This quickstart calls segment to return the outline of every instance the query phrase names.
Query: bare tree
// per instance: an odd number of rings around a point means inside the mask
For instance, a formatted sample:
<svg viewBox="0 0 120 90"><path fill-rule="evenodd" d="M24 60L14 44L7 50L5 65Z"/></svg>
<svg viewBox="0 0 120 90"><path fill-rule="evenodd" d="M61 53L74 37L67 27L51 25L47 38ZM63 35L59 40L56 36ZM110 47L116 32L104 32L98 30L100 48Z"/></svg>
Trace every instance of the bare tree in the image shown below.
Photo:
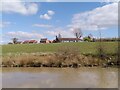
<svg viewBox="0 0 120 90"><path fill-rule="evenodd" d="M59 32L58 37L58 38L62 38L61 34Z"/></svg>
<svg viewBox="0 0 120 90"><path fill-rule="evenodd" d="M81 29L80 28L76 28L76 30L75 28L73 32L77 39L78 38L79 38L83 35Z"/></svg>
<svg viewBox="0 0 120 90"><path fill-rule="evenodd" d="M13 43L16 44L18 40L18 38L12 38Z"/></svg>

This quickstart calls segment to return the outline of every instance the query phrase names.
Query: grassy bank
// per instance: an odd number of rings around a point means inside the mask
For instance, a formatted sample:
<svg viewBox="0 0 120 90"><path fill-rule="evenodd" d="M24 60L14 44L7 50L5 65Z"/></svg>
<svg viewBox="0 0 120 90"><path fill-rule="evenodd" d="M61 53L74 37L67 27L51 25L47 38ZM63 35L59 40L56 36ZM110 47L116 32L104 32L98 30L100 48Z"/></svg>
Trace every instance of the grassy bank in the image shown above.
<svg viewBox="0 0 120 90"><path fill-rule="evenodd" d="M2 67L59 67L57 68L66 67L70 67L74 68L81 67L114 67L118 66L118 63L116 58L114 57L101 59L97 57L87 56L79 54L73 53L60 53L44 54L37 53L29 54L25 53L20 55L13 55L3 56Z"/></svg>
<svg viewBox="0 0 120 90"><path fill-rule="evenodd" d="M80 53L85 54L96 54L97 50L97 47L101 44L98 42L80 42L76 43L63 43L47 44L25 44L9 45L3 45L2 48L2 54L5 55L9 53L15 54L18 53L34 53L43 52L41 53L46 52L44 53L49 52L51 53L56 52L57 49L62 46L68 46L66 47L74 46L78 48L76 49L78 49ZM102 45L105 49L108 54L114 54L116 51L118 47L118 43L116 42L103 42L101 43Z"/></svg>
<svg viewBox="0 0 120 90"><path fill-rule="evenodd" d="M2 47L3 53L2 58L2 62L1 66L6 67L92 67L96 66L105 67L114 66L118 66L117 53L118 42L106 42L99 44L101 43L95 42L80 42L78 43L65 43L47 44L34 44L10 45L3 45L3 49Z"/></svg>

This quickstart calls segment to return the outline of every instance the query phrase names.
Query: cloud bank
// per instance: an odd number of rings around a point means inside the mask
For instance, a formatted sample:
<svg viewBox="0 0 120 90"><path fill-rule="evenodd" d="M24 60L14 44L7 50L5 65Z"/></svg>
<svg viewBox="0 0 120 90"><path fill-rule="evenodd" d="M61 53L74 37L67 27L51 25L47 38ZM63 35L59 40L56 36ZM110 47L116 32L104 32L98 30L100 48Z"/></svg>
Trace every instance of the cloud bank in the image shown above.
<svg viewBox="0 0 120 90"><path fill-rule="evenodd" d="M16 37L20 39L39 39L45 36L42 36L44 35L34 32L26 32L22 31L19 31L15 32L9 32L5 35L8 35L10 37Z"/></svg>
<svg viewBox="0 0 120 90"><path fill-rule="evenodd" d="M81 28L83 30L93 30L104 29L116 26L118 25L118 3L111 3L113 4L108 4L104 6L100 7L97 8L90 11L85 12L76 14L74 14L72 20L72 24L71 24L67 26L73 28L73 29L77 27L77 28Z"/></svg>
<svg viewBox="0 0 120 90"><path fill-rule="evenodd" d="M2 4L1 3L0 5L2 5L2 9L1 7L0 10L1 11L7 13L18 13L24 15L32 15L37 13L38 9L38 5L35 3L27 3L23 2L20 0L14 0L10 1L6 0L2 0Z"/></svg>
<svg viewBox="0 0 120 90"><path fill-rule="evenodd" d="M34 27L47 28L52 28L53 26L52 25L44 24L33 24Z"/></svg>

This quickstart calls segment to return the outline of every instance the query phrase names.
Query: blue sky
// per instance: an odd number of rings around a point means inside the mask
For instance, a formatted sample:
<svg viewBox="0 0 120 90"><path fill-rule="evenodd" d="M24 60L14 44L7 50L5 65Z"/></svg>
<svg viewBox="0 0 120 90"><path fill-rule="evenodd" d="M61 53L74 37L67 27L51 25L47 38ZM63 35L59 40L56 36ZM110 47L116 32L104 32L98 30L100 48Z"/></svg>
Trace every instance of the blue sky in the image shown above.
<svg viewBox="0 0 120 90"><path fill-rule="evenodd" d="M118 35L117 22L117 9L117 3L113 3L105 4L98 2L81 2L77 3L63 2L39 2L33 3L35 2L29 3L27 3L17 2L17 4L13 2L12 1L12 5L9 5L10 3L3 2L3 7L1 11L2 13L2 24L0 25L2 29L3 40L1 41L4 43L11 41L11 38L16 37L20 39L18 40L23 40L34 39L39 40L42 38L47 38L51 40L55 39L55 35L59 34L59 32L62 36L63 37L75 37L73 33L76 28L81 29L83 33L83 37L88 36L86 35L91 34L95 37L99 37L99 31L101 31L102 35L102 37L117 37Z"/></svg>

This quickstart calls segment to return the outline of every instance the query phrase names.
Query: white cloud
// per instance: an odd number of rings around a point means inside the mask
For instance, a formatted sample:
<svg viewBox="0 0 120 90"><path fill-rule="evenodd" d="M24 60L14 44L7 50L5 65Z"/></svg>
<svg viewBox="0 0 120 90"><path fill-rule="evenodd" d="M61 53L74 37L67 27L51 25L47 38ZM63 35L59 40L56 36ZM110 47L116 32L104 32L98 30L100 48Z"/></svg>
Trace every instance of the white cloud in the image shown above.
<svg viewBox="0 0 120 90"><path fill-rule="evenodd" d="M52 19L52 16L56 13L54 11L50 10L48 10L48 12L42 15L40 15L40 18L43 19L48 20Z"/></svg>
<svg viewBox="0 0 120 90"><path fill-rule="evenodd" d="M56 31L47 31L46 34L50 36L54 36L58 35L58 32Z"/></svg>
<svg viewBox="0 0 120 90"><path fill-rule="evenodd" d="M75 14L72 19L72 24L70 25L68 25L68 27L75 28L81 28L83 30L93 30L104 29L115 26L118 24L118 4L116 3L111 3L113 4L108 4L104 6L100 7L97 8L90 11L89 11L82 13Z"/></svg>
<svg viewBox="0 0 120 90"><path fill-rule="evenodd" d="M115 2L119 2L120 0L96 0L98 1L94 0L44 0L47 2L69 2L67 1L72 2L103 2L108 3Z"/></svg>
<svg viewBox="0 0 120 90"><path fill-rule="evenodd" d="M43 14L45 15L40 15L40 18L43 19L50 20L51 18L52 17L47 14Z"/></svg>
<svg viewBox="0 0 120 90"><path fill-rule="evenodd" d="M48 15L54 15L56 13L54 11L50 10L48 10Z"/></svg>
<svg viewBox="0 0 120 90"><path fill-rule="evenodd" d="M0 28L2 28L6 27L12 23L10 22L0 22Z"/></svg>
<svg viewBox="0 0 120 90"><path fill-rule="evenodd" d="M38 5L35 3L29 3L23 2L20 0L14 0L10 1L6 0L3 0L1 6L2 4L2 9L1 7L0 11L7 13L17 13L25 15L29 15L36 14L38 10Z"/></svg>
<svg viewBox="0 0 120 90"><path fill-rule="evenodd" d="M34 32L29 33L31 32L29 32L18 31L14 32L8 32L6 35L12 38L12 37L16 37L20 39L34 39L32 38L36 39L39 39L45 36L42 36L44 35Z"/></svg>
<svg viewBox="0 0 120 90"><path fill-rule="evenodd" d="M106 4L113 2L119 2L119 0L101 0L101 2L108 3Z"/></svg>
<svg viewBox="0 0 120 90"><path fill-rule="evenodd" d="M58 27L56 28L52 29L54 30L49 30L46 32L45 33L50 36L54 37L59 34L61 34L62 37L75 37L73 33L73 32L66 28Z"/></svg>
<svg viewBox="0 0 120 90"><path fill-rule="evenodd" d="M53 26L52 25L44 24L34 24L33 26L37 27L46 28L52 28Z"/></svg>

